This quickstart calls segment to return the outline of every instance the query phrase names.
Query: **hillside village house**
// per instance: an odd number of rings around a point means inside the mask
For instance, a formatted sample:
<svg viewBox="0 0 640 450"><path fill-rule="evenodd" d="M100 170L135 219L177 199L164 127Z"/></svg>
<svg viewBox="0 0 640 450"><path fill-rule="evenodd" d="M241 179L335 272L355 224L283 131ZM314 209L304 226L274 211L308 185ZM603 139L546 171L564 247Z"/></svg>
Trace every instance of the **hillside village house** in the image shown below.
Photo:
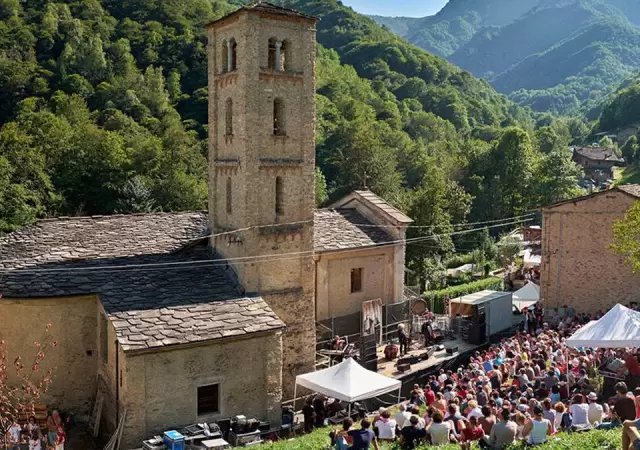
<svg viewBox="0 0 640 450"><path fill-rule="evenodd" d="M573 161L584 169L585 176L598 182L602 182L613 178L613 167L622 166L626 163L623 158L617 156L612 149L606 148L577 147L573 149Z"/></svg>
<svg viewBox="0 0 640 450"><path fill-rule="evenodd" d="M263 2L244 7L210 25L208 32L210 116L209 157L209 212L158 213L47 219L0 238L0 338L8 340L10 354L25 354L48 322L60 345L46 357L56 368L53 385L43 401L49 405L86 417L98 388L105 392L102 426L112 431L122 414L126 414L122 448L139 447L143 439L175 427L242 414L279 424L282 400L291 398L295 375L315 369L316 319L358 311L365 300L380 299L387 304L402 300L404 264L404 230L412 220L367 190L357 191L325 209L314 211L315 138L315 18Z"/></svg>
<svg viewBox="0 0 640 450"><path fill-rule="evenodd" d="M566 304L574 307L581 312L594 313L601 309L605 310L619 303L627 305L640 300L640 275L633 274L630 266L624 263L622 258L612 253L608 246L613 241L612 225L614 221L622 218L627 210L636 202L640 200L640 185L624 185L605 191L582 197L553 204L542 208L542 233L541 298L547 308L561 308Z"/></svg>

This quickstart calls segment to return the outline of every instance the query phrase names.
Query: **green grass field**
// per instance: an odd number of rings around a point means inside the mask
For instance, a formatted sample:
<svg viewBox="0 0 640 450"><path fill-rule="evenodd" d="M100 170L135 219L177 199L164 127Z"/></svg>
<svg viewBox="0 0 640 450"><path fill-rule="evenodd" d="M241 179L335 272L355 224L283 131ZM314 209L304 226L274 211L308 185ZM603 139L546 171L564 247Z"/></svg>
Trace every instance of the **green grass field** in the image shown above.
<svg viewBox="0 0 640 450"><path fill-rule="evenodd" d="M593 431L582 433L576 433L570 434L562 433L551 438L546 444L534 447L538 450L613 450L621 449L621 429L610 431ZM316 430L310 434L297 438L286 441L277 442L260 446L262 449L285 450L325 450L329 448L330 441L328 435L330 428ZM380 447L383 450L400 450L397 444L382 443ZM459 445L438 446L437 448L441 450L449 450L460 449ZM521 444L513 447L513 450L527 448ZM429 446L423 446L418 449L423 450L437 447Z"/></svg>

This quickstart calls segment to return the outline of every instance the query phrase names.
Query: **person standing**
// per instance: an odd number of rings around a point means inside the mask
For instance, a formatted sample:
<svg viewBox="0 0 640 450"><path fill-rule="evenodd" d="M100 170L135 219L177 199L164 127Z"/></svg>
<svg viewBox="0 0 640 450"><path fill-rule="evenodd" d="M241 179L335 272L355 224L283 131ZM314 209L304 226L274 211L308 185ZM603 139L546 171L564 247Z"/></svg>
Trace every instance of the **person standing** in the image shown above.
<svg viewBox="0 0 640 450"><path fill-rule="evenodd" d="M42 436L40 432L38 427L38 429L34 429L30 431L29 440L29 450L42 450L42 445L41 447L42 440Z"/></svg>
<svg viewBox="0 0 640 450"><path fill-rule="evenodd" d="M305 405L302 409L304 420L304 429L306 433L310 433L313 429L314 425L315 412L312 404L314 399L310 397L306 400Z"/></svg>
<svg viewBox="0 0 640 450"><path fill-rule="evenodd" d="M55 442L55 450L64 450L64 444L66 440L66 435L64 429L64 428L61 424L58 428L56 437Z"/></svg>
<svg viewBox="0 0 640 450"><path fill-rule="evenodd" d="M20 450L20 445L22 442L22 427L16 422L14 422L9 429L9 441L12 450Z"/></svg>
<svg viewBox="0 0 640 450"><path fill-rule="evenodd" d="M404 356L407 353L408 349L408 336L404 324L399 324L397 329L397 333L399 342L399 350L400 356Z"/></svg>

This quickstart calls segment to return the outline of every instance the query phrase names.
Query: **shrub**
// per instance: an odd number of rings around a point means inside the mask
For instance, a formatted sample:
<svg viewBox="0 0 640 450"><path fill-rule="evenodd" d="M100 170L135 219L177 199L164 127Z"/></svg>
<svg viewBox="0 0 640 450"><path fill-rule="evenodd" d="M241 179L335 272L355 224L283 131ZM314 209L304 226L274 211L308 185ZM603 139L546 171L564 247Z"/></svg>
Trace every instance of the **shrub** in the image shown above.
<svg viewBox="0 0 640 450"><path fill-rule="evenodd" d="M434 313L440 314L444 314L444 300L447 296L451 299L470 294L484 290L496 290L501 291L504 287L503 279L499 278L488 278L456 286L452 286L436 291L428 291L424 293L424 298L427 302L428 306L433 299Z"/></svg>
<svg viewBox="0 0 640 450"><path fill-rule="evenodd" d="M462 266L466 264L471 264L475 262L473 253L469 253L467 254L461 254L455 255L451 257L447 260L445 264L447 269L453 269Z"/></svg>

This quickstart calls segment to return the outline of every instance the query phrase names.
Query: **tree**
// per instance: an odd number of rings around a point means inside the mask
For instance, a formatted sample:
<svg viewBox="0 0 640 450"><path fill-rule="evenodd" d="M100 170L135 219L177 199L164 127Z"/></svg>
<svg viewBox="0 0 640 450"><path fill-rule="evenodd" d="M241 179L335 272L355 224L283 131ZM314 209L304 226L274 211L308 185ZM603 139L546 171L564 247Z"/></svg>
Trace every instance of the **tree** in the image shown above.
<svg viewBox="0 0 640 450"><path fill-rule="evenodd" d="M316 167L315 176L315 197L316 201L315 202L317 207L322 206L328 199L327 187L326 183L326 179L320 168Z"/></svg>
<svg viewBox="0 0 640 450"><path fill-rule="evenodd" d="M156 204L155 200L153 199L151 190L147 187L142 179L136 176L136 177L129 179L120 190L120 197L116 202L116 208L115 212L120 213L146 213L153 212L159 209Z"/></svg>
<svg viewBox="0 0 640 450"><path fill-rule="evenodd" d="M8 350L8 342L0 339L0 437L4 437L4 447L8 449L8 432L13 423L17 422L22 415L32 415L34 411L34 406L47 391L51 383L54 369L52 368L45 369L44 362L48 349L57 346L57 341L51 341L49 331L52 325L48 324L45 329L45 335L42 340L34 342L35 355L28 358L21 355L10 357Z"/></svg>
<svg viewBox="0 0 640 450"><path fill-rule="evenodd" d="M638 145L638 138L635 136L631 136L625 143L621 150L622 155L625 160L629 165L636 161L637 157Z"/></svg>
<svg viewBox="0 0 640 450"><path fill-rule="evenodd" d="M497 255L497 260L505 269L509 267L515 260L522 250L522 244L520 240L516 237L512 235L506 235L498 242L497 247L498 248Z"/></svg>
<svg viewBox="0 0 640 450"><path fill-rule="evenodd" d="M633 206L626 212L624 218L615 221L613 225L613 233L614 237L613 242L609 248L616 254L623 257L624 261L631 266L633 273L638 273L640 270L640 202L635 202Z"/></svg>
<svg viewBox="0 0 640 450"><path fill-rule="evenodd" d="M573 162L571 153L565 150L560 152L556 150L542 157L541 163L538 168L536 178L537 182L535 187L538 192L539 199L538 203L542 205L549 204L562 200L578 197L583 193L577 184L578 179L583 175L583 170Z"/></svg>

